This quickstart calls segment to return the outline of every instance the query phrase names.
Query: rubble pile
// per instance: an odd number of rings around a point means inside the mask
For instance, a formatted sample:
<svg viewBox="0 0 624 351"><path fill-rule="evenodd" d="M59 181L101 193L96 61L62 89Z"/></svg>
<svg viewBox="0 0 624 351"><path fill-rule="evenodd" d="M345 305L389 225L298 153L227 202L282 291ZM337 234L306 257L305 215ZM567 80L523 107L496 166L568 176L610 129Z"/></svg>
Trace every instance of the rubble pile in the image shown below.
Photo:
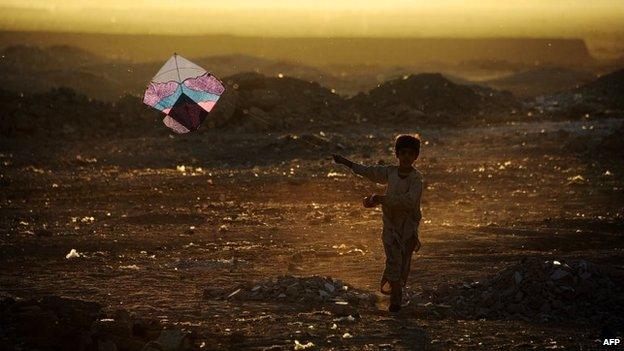
<svg viewBox="0 0 624 351"><path fill-rule="evenodd" d="M193 340L189 333L174 329L164 329L157 320L135 318L121 308L109 316L104 313L101 306L97 303L52 296L47 296L42 298L26 300L9 297L0 297L0 349L15 350L112 350L145 351L151 350L180 351L193 349Z"/></svg>
<svg viewBox="0 0 624 351"><path fill-rule="evenodd" d="M373 306L376 301L376 295L372 293L359 290L339 280L324 276L312 276L302 277L289 275L281 276L254 284L245 286L220 297L225 299L246 300L266 300L311 303L332 302L339 304L347 304L359 306Z"/></svg>
<svg viewBox="0 0 624 351"><path fill-rule="evenodd" d="M242 73L225 78L226 90L213 112L213 117L208 122L213 127L233 128L243 131L251 131L285 130L298 129L312 126L319 127L334 125L341 119L337 117L345 101L340 96L314 82L310 82L290 77L267 77L258 73Z"/></svg>
<svg viewBox="0 0 624 351"><path fill-rule="evenodd" d="M439 73L426 73L428 74L407 75L397 79L386 82L366 94L361 93L349 100L352 108L360 111L368 120L375 121L417 122L440 123L457 123L471 115L481 115L511 111L520 107L512 94L484 87L455 84Z"/></svg>
<svg viewBox="0 0 624 351"><path fill-rule="evenodd" d="M450 306L457 316L472 318L506 318L510 317L547 322L554 321L609 322L622 323L624 314L624 297L621 293L624 283L622 274L584 260L556 261L546 261L536 258L527 258L516 264L481 282L465 284L448 293L444 291L429 291L430 297L436 302Z"/></svg>

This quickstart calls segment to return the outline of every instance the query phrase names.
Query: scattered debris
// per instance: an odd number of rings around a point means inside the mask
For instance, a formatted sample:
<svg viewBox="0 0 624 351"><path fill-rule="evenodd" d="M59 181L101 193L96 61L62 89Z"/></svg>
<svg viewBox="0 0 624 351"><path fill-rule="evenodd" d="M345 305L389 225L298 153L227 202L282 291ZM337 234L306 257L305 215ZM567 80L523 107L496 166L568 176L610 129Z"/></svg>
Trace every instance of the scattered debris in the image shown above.
<svg viewBox="0 0 624 351"><path fill-rule="evenodd" d="M233 258L227 259L212 259L208 260L186 259L179 259L173 266L179 269L191 269L195 268L206 269L236 269L250 265L249 262L245 260L232 257Z"/></svg>
<svg viewBox="0 0 624 351"><path fill-rule="evenodd" d="M315 344L311 342L307 342L306 344L302 344L297 340L295 340L294 343L294 350L304 350L309 348L313 348L315 345Z"/></svg>
<svg viewBox="0 0 624 351"><path fill-rule="evenodd" d="M351 315L347 315L349 316L336 318L332 321L337 322L348 322L352 323L356 321L356 319Z"/></svg>
<svg viewBox="0 0 624 351"><path fill-rule="evenodd" d="M587 184L587 180L582 176L580 175L575 175L577 176L570 177L569 176L567 185L571 186L576 185L582 185Z"/></svg>
<svg viewBox="0 0 624 351"><path fill-rule="evenodd" d="M66 259L73 259L81 257L82 255L75 250L76 249L71 249L69 253L66 255Z"/></svg>

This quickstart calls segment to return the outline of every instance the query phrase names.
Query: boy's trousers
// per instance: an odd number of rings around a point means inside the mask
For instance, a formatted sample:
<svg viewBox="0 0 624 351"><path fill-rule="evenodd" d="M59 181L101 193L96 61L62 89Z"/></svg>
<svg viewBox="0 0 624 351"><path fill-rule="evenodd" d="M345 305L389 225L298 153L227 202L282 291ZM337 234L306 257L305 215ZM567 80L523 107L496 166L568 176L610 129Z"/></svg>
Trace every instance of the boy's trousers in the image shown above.
<svg viewBox="0 0 624 351"><path fill-rule="evenodd" d="M417 234L407 239L403 244L395 236L394 240L383 240L384 249L386 256L386 263L382 278L381 284L382 288L386 282L400 282L401 286L404 286L407 280L410 270L413 253L418 251L420 247L420 243Z"/></svg>

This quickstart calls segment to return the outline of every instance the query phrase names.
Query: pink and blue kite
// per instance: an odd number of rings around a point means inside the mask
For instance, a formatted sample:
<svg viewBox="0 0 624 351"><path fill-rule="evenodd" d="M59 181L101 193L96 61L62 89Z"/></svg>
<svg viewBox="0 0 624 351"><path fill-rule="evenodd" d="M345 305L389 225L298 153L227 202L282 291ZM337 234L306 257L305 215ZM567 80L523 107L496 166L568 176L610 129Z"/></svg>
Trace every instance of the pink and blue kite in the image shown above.
<svg viewBox="0 0 624 351"><path fill-rule="evenodd" d="M166 114L163 120L164 124L177 133L186 133L197 130L213 108L225 89L223 83L204 69L179 55L174 54L162 67L152 79L144 95L143 102L161 111Z"/></svg>

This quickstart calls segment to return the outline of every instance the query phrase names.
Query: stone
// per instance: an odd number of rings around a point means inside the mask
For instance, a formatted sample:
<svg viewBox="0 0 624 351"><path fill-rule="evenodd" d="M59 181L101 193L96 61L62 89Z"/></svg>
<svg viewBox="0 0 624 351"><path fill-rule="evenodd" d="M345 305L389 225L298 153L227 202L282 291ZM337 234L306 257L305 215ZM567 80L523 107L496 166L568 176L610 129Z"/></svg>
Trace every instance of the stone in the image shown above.
<svg viewBox="0 0 624 351"><path fill-rule="evenodd" d="M128 321L119 321L112 319L100 319L102 320L97 320L91 325L91 329L93 333L98 334L109 335L113 335L126 337L130 337L132 334L132 327Z"/></svg>
<svg viewBox="0 0 624 351"><path fill-rule="evenodd" d="M157 342L155 341L151 341L144 345L144 347L140 350L143 351L165 351L161 345Z"/></svg>
<svg viewBox="0 0 624 351"><path fill-rule="evenodd" d="M147 342L148 341L157 339L161 332L162 327L157 319L137 319L133 321L132 332L133 336L138 337Z"/></svg>
<svg viewBox="0 0 624 351"><path fill-rule="evenodd" d="M110 340L104 340L98 342L97 347L98 351L117 351L118 349L114 342Z"/></svg>
<svg viewBox="0 0 624 351"><path fill-rule="evenodd" d="M167 329L162 331L158 339L156 340L159 345L161 345L163 351L185 351L191 349L191 344L190 339L188 334L176 329Z"/></svg>
<svg viewBox="0 0 624 351"><path fill-rule="evenodd" d="M558 280L570 274L566 271L561 269L556 269L550 276L550 278L554 280Z"/></svg>
<svg viewBox="0 0 624 351"><path fill-rule="evenodd" d="M516 284L520 284L523 278L521 273L517 271L514 274L514 279Z"/></svg>

